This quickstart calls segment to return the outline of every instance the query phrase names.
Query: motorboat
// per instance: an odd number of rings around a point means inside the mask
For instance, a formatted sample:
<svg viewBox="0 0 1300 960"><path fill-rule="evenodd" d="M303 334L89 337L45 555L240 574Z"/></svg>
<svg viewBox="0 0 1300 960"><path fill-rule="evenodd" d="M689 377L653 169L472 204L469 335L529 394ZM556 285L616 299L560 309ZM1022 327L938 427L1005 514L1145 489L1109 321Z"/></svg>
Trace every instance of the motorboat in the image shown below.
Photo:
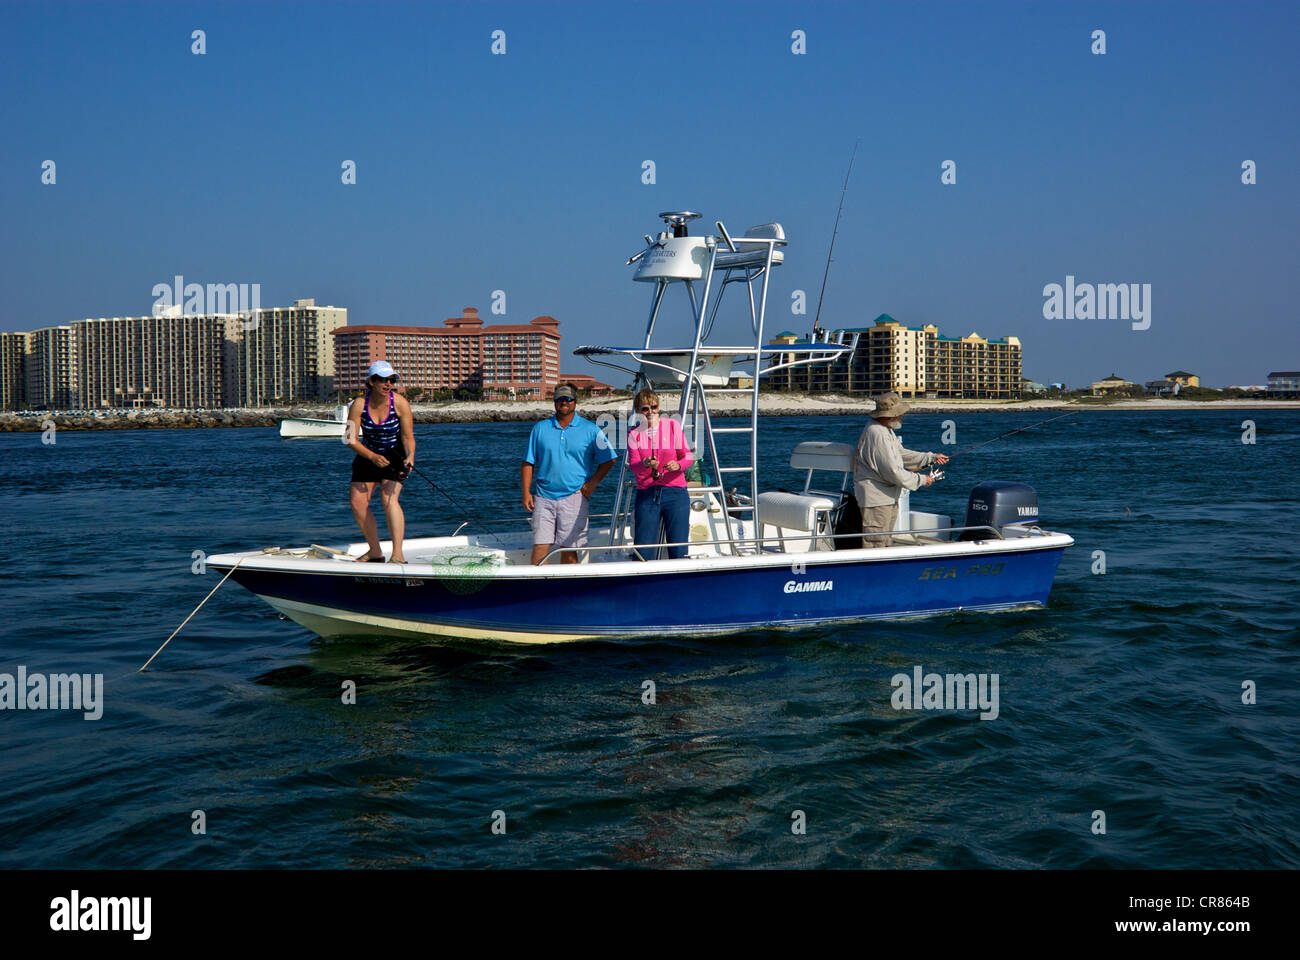
<svg viewBox="0 0 1300 960"><path fill-rule="evenodd" d="M340 405L335 407L333 419L315 418L284 418L279 421L279 430L281 438L342 438L345 434L347 419L347 405Z"/></svg>
<svg viewBox="0 0 1300 960"><path fill-rule="evenodd" d="M637 384L677 394L677 413L701 471L689 488L691 508L686 558L668 559L665 542L634 544L632 516L635 482L624 458L620 467L612 512L591 518L588 546L577 549L579 563L560 564L557 549L534 567L528 517L502 517L493 524L463 523L450 535L405 540L406 564L357 562L368 550L364 542L333 546L271 547L212 556L206 560L285 616L323 637L395 637L548 643L589 639L708 635L935 615L953 611L998 611L1045 606L1069 535L1040 528L1036 491L1024 483L994 480L975 485L961 521L902 505L890 545L863 549L860 530L842 530L852 495L853 446L824 440L802 440L789 453L788 467L804 473L802 490L765 490L760 483L759 389L762 378L792 366L829 363L850 347L833 344L765 344L766 305L771 272L783 263L787 238L780 223L761 224L733 237L721 221L705 236L689 233L696 212L661 213L666 228L626 262L635 267L633 280L652 285L649 316L639 346L582 346L574 354L628 373ZM659 319L667 294L676 286L684 291L692 335L672 343ZM748 396L749 417L713 423L710 400ZM736 322L719 323L724 292L740 288ZM725 330L739 325L743 332L727 344Z"/></svg>

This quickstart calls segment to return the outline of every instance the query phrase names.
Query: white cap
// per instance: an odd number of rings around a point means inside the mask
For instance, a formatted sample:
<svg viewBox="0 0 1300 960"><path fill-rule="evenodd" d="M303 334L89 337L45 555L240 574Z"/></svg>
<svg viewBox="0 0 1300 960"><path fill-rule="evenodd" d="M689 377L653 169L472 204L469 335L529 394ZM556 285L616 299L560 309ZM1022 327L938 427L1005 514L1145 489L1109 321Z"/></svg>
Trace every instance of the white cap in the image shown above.
<svg viewBox="0 0 1300 960"><path fill-rule="evenodd" d="M395 377L396 375L393 367L386 360L377 360L370 365L367 377L368 378L377 376L383 378Z"/></svg>

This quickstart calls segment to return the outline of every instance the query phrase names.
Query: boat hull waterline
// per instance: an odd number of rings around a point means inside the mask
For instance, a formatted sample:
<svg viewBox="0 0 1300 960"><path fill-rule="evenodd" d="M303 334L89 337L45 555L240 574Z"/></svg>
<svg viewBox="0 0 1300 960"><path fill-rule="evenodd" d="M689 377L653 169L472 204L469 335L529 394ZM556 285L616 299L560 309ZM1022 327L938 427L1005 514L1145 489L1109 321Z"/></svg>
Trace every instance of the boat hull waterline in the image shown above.
<svg viewBox="0 0 1300 960"><path fill-rule="evenodd" d="M231 578L287 617L323 637L436 637L548 643L600 638L719 635L757 629L810 627L870 620L910 618L959 611L996 611L1045 606L1063 551L1074 542L1066 535L1052 534L1040 538L954 545L950 550L922 547L755 557L523 567L493 567L482 573L460 574L425 563L380 566L342 561L298 561L290 571L248 554ZM241 554L209 558L214 569L230 569ZM612 568L624 565L639 568L633 576ZM318 572L301 569L304 563L321 568Z"/></svg>

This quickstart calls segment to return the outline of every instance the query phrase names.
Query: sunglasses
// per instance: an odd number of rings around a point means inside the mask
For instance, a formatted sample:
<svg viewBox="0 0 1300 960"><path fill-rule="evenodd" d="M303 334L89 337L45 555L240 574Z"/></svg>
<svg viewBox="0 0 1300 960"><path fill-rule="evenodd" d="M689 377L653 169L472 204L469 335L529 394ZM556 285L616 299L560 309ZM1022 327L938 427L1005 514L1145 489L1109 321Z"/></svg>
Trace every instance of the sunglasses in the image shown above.
<svg viewBox="0 0 1300 960"><path fill-rule="evenodd" d="M560 398L556 398L553 402L557 404L568 403L575 403L576 401L572 398Z"/></svg>
<svg viewBox="0 0 1300 960"><path fill-rule="evenodd" d="M374 380L378 382L393 384L397 382L399 378L396 375L391 377L375 377Z"/></svg>
<svg viewBox="0 0 1300 960"><path fill-rule="evenodd" d="M659 410L659 405L653 406L643 406L639 408L639 412L645 413Z"/></svg>

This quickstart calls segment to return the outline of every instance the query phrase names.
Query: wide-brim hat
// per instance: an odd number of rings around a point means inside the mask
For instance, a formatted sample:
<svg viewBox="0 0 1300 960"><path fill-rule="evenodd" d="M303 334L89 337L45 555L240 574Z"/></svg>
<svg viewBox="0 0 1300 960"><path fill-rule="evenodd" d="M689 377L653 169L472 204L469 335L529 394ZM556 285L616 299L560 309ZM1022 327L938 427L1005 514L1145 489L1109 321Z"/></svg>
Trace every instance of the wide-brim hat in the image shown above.
<svg viewBox="0 0 1300 960"><path fill-rule="evenodd" d="M890 392L874 397L875 409L872 417L879 418L888 418L901 416L910 409L910 405L902 401L901 396L896 392Z"/></svg>

